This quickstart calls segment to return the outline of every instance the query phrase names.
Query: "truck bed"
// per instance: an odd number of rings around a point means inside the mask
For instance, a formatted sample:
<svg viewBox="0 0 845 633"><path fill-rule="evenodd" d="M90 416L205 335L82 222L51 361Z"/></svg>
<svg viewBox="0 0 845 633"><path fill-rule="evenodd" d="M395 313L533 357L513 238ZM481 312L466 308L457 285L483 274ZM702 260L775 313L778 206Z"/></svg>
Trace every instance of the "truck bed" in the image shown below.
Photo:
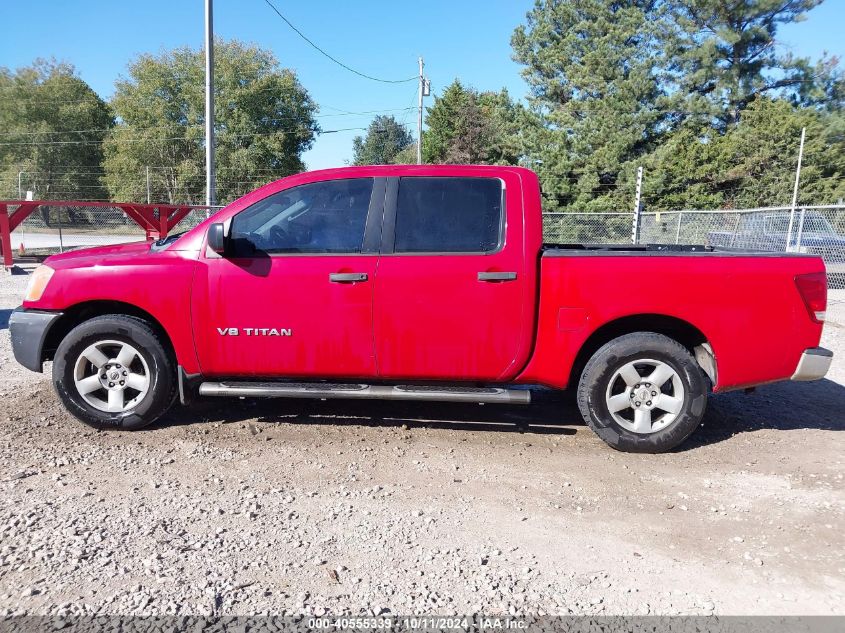
<svg viewBox="0 0 845 633"><path fill-rule="evenodd" d="M552 386L568 385L567 369L574 365L579 350L599 329L634 321L643 332L672 320L692 327L699 340L709 343L719 368L713 387L719 391L787 379L792 375L804 350L817 345L823 324L812 320L796 286L795 277L807 274L825 274L822 259L808 254L765 252L696 245L544 244L539 261L541 287L537 343L529 375L546 377L560 371Z"/></svg>

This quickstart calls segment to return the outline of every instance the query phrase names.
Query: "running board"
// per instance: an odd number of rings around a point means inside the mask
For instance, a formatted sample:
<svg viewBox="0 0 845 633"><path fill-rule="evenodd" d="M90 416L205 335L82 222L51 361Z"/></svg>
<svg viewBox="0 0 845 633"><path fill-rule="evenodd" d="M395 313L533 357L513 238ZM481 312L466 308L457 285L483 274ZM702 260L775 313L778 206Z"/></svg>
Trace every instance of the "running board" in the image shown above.
<svg viewBox="0 0 845 633"><path fill-rule="evenodd" d="M529 390L518 390L494 387L422 386L405 385L391 386L355 384L300 383L270 382L225 381L221 382L203 382L199 388L199 394L203 396L293 398L345 399L374 399L517 404L530 404L531 396Z"/></svg>

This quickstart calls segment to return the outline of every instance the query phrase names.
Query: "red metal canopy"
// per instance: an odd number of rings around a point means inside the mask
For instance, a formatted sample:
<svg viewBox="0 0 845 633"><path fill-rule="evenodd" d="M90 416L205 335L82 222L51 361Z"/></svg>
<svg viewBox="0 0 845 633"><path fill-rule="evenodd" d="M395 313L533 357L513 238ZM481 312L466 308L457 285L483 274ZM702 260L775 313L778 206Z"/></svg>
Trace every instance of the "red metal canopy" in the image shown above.
<svg viewBox="0 0 845 633"><path fill-rule="evenodd" d="M180 205L61 200L0 200L0 250L2 250L3 264L7 268L13 266L13 257L11 241L11 233L33 212L41 206L64 207L88 207L119 208L145 232L146 240L156 240L167 236L170 230L177 224L191 211L195 209L207 210L211 208L203 205ZM10 207L16 207L10 212Z"/></svg>

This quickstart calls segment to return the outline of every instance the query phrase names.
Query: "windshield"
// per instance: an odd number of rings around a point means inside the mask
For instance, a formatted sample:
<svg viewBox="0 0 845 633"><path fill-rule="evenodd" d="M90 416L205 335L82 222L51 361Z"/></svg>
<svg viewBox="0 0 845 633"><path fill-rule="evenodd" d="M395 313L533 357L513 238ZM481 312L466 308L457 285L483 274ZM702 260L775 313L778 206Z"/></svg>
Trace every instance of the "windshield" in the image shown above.
<svg viewBox="0 0 845 633"><path fill-rule="evenodd" d="M817 213L805 213L803 223L802 232L811 233L821 233L832 234L836 232L826 218ZM773 215L766 216L765 226L767 233L786 233L789 229L790 215L787 213L783 214ZM800 213L796 213L793 230L797 230L801 223Z"/></svg>

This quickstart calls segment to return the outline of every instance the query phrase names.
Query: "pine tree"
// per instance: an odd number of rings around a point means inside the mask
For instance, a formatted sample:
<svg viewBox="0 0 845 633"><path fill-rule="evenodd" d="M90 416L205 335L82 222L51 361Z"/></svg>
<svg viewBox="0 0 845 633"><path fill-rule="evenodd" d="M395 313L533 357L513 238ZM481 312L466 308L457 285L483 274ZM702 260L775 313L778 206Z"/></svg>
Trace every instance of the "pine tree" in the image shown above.
<svg viewBox="0 0 845 633"><path fill-rule="evenodd" d="M840 107L844 104L842 74L838 69L836 58L826 56L814 65L809 59L794 56L777 45L777 30L781 25L803 20L805 12L819 5L823 0L746 0L742 2L726 2L722 0L678 0L670 4L673 29L672 36L667 38L667 50L673 62L673 79L686 116L701 114L707 118L714 117L718 128L722 131L738 122L744 108L760 97L785 98L793 103L807 106L822 105Z"/></svg>
<svg viewBox="0 0 845 633"><path fill-rule="evenodd" d="M666 62L662 36L668 28L661 1L651 0L537 0L527 17L527 25L517 28L512 38L515 59L526 66L522 74L531 88L529 101L540 122L529 141L528 162L539 172L550 209L568 207L584 210L614 210L632 195L633 179L625 177L631 170L630 162L654 149L668 121L666 93L662 79Z"/></svg>
<svg viewBox="0 0 845 633"><path fill-rule="evenodd" d="M633 199L637 165L646 165L646 205L659 208L777 203L784 199L781 184L768 183L768 173L788 174L782 162L797 138L792 131L799 120L816 128L818 142L837 143L827 130L836 129L845 101L845 83L836 58L824 57L816 63L784 53L775 45L777 30L783 24L796 21L822 0L746 0L738 3L721 0L536 0L525 25L518 28L512 38L515 59L526 66L523 73L531 88L529 99L535 120L523 123L524 161L539 172L548 209L612 211L627 209ZM836 195L829 183L817 190L820 196ZM766 124L765 115L779 121L780 127ZM745 114L755 117L745 125L741 121ZM754 148L772 155L753 154ZM806 191L811 191L809 173Z"/></svg>
<svg viewBox="0 0 845 633"><path fill-rule="evenodd" d="M413 144L413 139L409 131L391 115L385 116L376 116L370 124L365 137L358 136L353 139L353 165L381 165L394 163L402 151Z"/></svg>
<svg viewBox="0 0 845 633"><path fill-rule="evenodd" d="M521 154L521 126L524 122L525 116L523 107L514 103L505 89L499 92L480 92L470 87L465 87L457 78L445 89L440 97L435 97L434 104L426 109L428 130L424 133L423 150L424 162L431 163L475 164L518 164Z"/></svg>

